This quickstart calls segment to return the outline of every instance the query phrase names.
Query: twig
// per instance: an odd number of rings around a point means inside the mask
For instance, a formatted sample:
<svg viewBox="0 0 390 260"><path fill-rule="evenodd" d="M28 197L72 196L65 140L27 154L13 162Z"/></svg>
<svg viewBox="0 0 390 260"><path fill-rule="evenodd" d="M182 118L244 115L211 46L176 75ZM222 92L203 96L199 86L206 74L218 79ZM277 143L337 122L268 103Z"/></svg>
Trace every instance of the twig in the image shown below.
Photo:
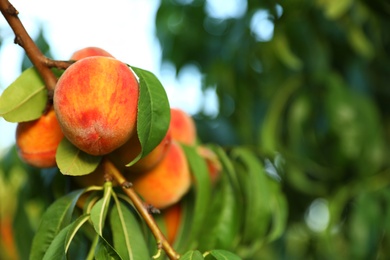
<svg viewBox="0 0 390 260"><path fill-rule="evenodd" d="M133 203L133 204L146 223L149 227L155 238L157 242L159 249L162 248L170 259L179 259L180 255L174 250L160 230L151 214L151 207L143 202L137 194L132 187L131 183L127 181L124 177L119 171L112 163L112 162L106 159L103 159L103 164L105 173L110 174L121 186L123 190Z"/></svg>
<svg viewBox="0 0 390 260"><path fill-rule="evenodd" d="M22 47L25 51L28 57L32 63L36 68L42 78L49 93L49 97L52 96L57 80L56 76L53 73L50 68L59 66L59 68L64 68L70 65L70 63L59 62L55 62L47 58L40 50L31 38L24 27L20 20L18 16L19 12L15 8L8 0L0 0L0 10L2 14L8 23L15 34L15 38L14 42Z"/></svg>

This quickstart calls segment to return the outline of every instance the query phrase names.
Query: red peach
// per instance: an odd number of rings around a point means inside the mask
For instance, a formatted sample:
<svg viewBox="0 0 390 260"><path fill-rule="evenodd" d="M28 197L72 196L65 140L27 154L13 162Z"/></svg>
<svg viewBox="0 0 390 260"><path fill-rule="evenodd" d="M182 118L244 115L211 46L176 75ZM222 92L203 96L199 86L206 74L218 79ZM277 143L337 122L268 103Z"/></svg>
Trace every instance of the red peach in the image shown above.
<svg viewBox="0 0 390 260"><path fill-rule="evenodd" d="M134 74L126 64L113 58L99 56L83 58L70 66L59 79L54 92L54 108L62 130L67 139L81 150L92 155L104 155L111 152L127 142L136 131L136 121L139 89L137 80Z"/></svg>
<svg viewBox="0 0 390 260"><path fill-rule="evenodd" d="M180 202L177 203L165 209L161 212L166 228L166 237L169 243L173 244L176 238L178 231L180 223L181 217L181 206Z"/></svg>
<svg viewBox="0 0 390 260"><path fill-rule="evenodd" d="M105 50L98 47L94 47L90 46L92 47L87 47L74 52L72 56L71 55L71 60L79 60L87 57L98 56L102 56L114 58L111 54L106 51Z"/></svg>
<svg viewBox="0 0 390 260"><path fill-rule="evenodd" d="M25 162L33 166L40 168L47 168L56 166L56 161L55 157L57 148L64 135L57 120L54 110L51 108L47 114L42 115L39 119L31 121L18 123L16 131L16 144L20 158Z"/></svg>
<svg viewBox="0 0 390 260"><path fill-rule="evenodd" d="M171 108L171 112L170 129L172 137L172 139L184 144L189 145L195 145L197 136L195 123L192 117L184 111L180 109L175 108Z"/></svg>

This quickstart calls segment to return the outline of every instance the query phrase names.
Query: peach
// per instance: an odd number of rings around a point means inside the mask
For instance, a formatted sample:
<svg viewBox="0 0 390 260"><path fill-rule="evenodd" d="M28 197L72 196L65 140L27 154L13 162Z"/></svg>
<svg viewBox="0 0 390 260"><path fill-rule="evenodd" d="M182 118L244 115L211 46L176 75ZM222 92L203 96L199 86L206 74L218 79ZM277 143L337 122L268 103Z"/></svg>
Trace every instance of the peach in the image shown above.
<svg viewBox="0 0 390 260"><path fill-rule="evenodd" d="M131 137L129 141L108 155L109 158L120 171L131 172L135 173L149 171L159 163L165 155L170 145L172 140L170 132L168 132L163 139L151 152L131 166L127 167L125 166L133 160L141 151L141 145L137 135L136 134Z"/></svg>
<svg viewBox="0 0 390 260"><path fill-rule="evenodd" d="M191 183L191 177L188 163L184 152L181 146L173 140L171 145L170 145L164 158L153 168L150 171L135 175L132 175L133 179L132 180L135 191L148 203L159 209L163 209L178 202L187 192L189 190Z"/></svg>
<svg viewBox="0 0 390 260"><path fill-rule="evenodd" d="M180 109L176 108L171 108L171 113L170 128L171 134L173 139L181 143L188 145L195 145L196 140L197 136L195 123L192 117L184 111Z"/></svg>
<svg viewBox="0 0 390 260"><path fill-rule="evenodd" d="M103 49L96 47L90 46L92 47L87 47L74 52L72 56L71 55L71 60L79 60L87 57L98 56L102 56L114 58L112 55Z"/></svg>
<svg viewBox="0 0 390 260"><path fill-rule="evenodd" d="M99 56L85 58L77 61L67 68L59 79L55 89L53 101L56 114L62 130L67 139L81 150L89 154L98 156L108 154L122 145L129 140L132 135L136 132L136 121L139 89L137 80L134 74L126 64L118 60L112 58Z"/></svg>
<svg viewBox="0 0 390 260"><path fill-rule="evenodd" d="M166 236L167 240L171 245L174 242L177 235L180 223L181 217L181 206L180 202L177 203L165 209L161 212L166 228Z"/></svg>
<svg viewBox="0 0 390 260"><path fill-rule="evenodd" d="M212 185L216 183L220 177L222 169L222 165L217 155L211 149L206 146L202 145L201 145L197 147L197 151L200 156L205 159L208 169L209 174L211 181Z"/></svg>
<svg viewBox="0 0 390 260"><path fill-rule="evenodd" d="M57 148L64 135L57 120L56 115L52 107L46 114L42 115L39 119L31 121L18 123L16 131L16 144L19 156L22 160L30 165L40 168L47 168L56 166L56 161L55 157Z"/></svg>

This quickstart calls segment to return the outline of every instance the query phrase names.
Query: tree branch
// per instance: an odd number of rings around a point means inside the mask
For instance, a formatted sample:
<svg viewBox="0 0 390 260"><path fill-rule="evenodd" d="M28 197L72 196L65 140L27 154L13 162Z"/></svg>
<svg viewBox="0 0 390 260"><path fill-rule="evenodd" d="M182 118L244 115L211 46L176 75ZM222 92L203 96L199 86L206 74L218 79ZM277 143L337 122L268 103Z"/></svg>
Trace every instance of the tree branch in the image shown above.
<svg viewBox="0 0 390 260"><path fill-rule="evenodd" d="M28 57L32 63L36 68L41 76L49 93L49 97L53 93L57 80L57 79L47 64L52 64L51 60L44 56L40 50L31 38L24 27L20 20L18 16L19 12L15 8L8 0L0 0L0 10L2 14L12 29L15 35L15 39L14 42L22 47L25 51Z"/></svg>
<svg viewBox="0 0 390 260"><path fill-rule="evenodd" d="M155 238L157 242L159 249L162 248L170 259L179 259L180 255L174 250L160 230L150 212L156 209L151 207L143 202L139 197L132 187L131 183L127 181L124 177L119 171L112 163L112 162L106 159L103 159L103 165L105 173L111 175L121 186L123 190L133 203L135 207L146 223L149 227Z"/></svg>

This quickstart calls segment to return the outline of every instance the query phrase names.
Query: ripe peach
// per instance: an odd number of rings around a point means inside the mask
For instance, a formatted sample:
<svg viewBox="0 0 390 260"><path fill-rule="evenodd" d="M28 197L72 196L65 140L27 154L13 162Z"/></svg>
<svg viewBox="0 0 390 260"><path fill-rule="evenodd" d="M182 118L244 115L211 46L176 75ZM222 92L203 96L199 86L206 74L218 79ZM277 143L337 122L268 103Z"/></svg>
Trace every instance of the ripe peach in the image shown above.
<svg viewBox="0 0 390 260"><path fill-rule="evenodd" d="M135 175L137 176L132 175L133 187L145 201L157 208L162 209L174 204L180 200L185 193L189 190L191 183L191 177L188 163L183 150L177 142L173 141L168 150L164 158L153 168L150 171Z"/></svg>
<svg viewBox="0 0 390 260"><path fill-rule="evenodd" d="M211 149L206 146L202 145L201 145L197 147L197 151L199 155L205 159L208 169L209 174L211 181L212 184L215 184L218 180L219 179L221 174L222 168L221 162L220 162L218 157Z"/></svg>
<svg viewBox="0 0 390 260"><path fill-rule="evenodd" d="M57 120L53 107L46 114L42 115L39 119L31 121L18 123L16 131L16 144L20 158L27 163L38 168L47 168L56 166L55 154L58 146L64 135Z"/></svg>
<svg viewBox="0 0 390 260"><path fill-rule="evenodd" d="M94 47L90 46L92 47L87 47L74 52L72 56L71 55L71 60L79 60L87 57L98 56L102 56L114 58L111 54L106 51L105 50L98 47Z"/></svg>
<svg viewBox="0 0 390 260"><path fill-rule="evenodd" d="M131 166L127 167L125 166L133 160L141 151L141 145L137 135L133 135L126 143L108 155L109 158L120 171L131 172L135 173L149 171L159 163L165 155L170 145L172 140L170 132L167 133L161 142L151 152Z"/></svg>
<svg viewBox="0 0 390 260"><path fill-rule="evenodd" d="M196 130L195 122L194 122L193 118L184 111L180 109L175 108L171 108L171 115L170 128L171 134L173 139L181 143L188 145L193 145L195 144L197 135Z"/></svg>
<svg viewBox="0 0 390 260"><path fill-rule="evenodd" d="M165 209L161 212L166 228L166 237L169 243L172 244L174 243L179 228L181 216L181 206L180 202L177 203Z"/></svg>
<svg viewBox="0 0 390 260"><path fill-rule="evenodd" d="M76 147L85 152L92 155L105 155L116 149L129 140L132 135L136 132L136 124L138 97L139 92L137 79L129 67L124 63L112 58L99 56L95 56L82 59L69 66L59 79L54 92L54 108L63 133Z"/></svg>

